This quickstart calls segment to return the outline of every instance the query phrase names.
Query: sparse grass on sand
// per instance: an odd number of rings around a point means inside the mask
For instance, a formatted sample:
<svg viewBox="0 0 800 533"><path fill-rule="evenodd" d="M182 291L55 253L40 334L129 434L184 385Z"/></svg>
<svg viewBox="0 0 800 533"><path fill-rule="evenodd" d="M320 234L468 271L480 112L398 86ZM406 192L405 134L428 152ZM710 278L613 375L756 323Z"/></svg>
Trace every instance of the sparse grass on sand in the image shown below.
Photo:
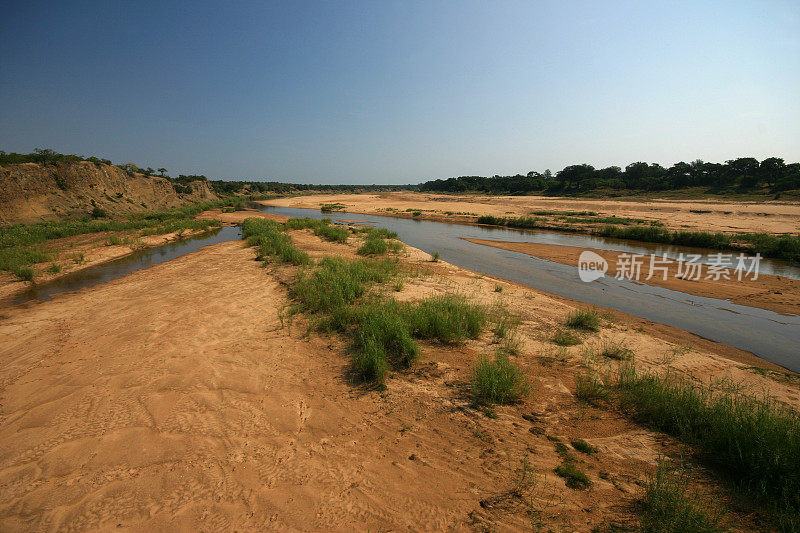
<svg viewBox="0 0 800 533"><path fill-rule="evenodd" d="M388 252L397 253L401 252L404 248L402 243L395 240L397 235L384 228L372 229L367 230L364 243L358 248L357 253L364 256L375 255L383 255Z"/></svg>
<svg viewBox="0 0 800 533"><path fill-rule="evenodd" d="M553 338L554 343L560 346L572 346L580 344L583 342L581 338L571 331L567 330L558 330L555 334Z"/></svg>
<svg viewBox="0 0 800 533"><path fill-rule="evenodd" d="M281 225L276 222L267 219L251 217L244 220L242 228L243 235L249 245L258 247L257 256L259 260L266 260L271 257L280 262L289 263L296 265L304 265L309 263L310 259L307 253L295 247L292 242L291 237L282 231Z"/></svg>
<svg viewBox="0 0 800 533"><path fill-rule="evenodd" d="M600 329L600 317L596 310L587 308L581 308L573 311L569 314L565 323L566 326L576 329L595 332Z"/></svg>
<svg viewBox="0 0 800 533"><path fill-rule="evenodd" d="M687 480L686 476L677 473L674 467L664 460L660 460L655 471L648 479L643 500L640 505L639 514L640 530L645 533L684 533L688 532L709 533L725 530L720 523L720 517L717 513L709 515L706 511L707 506L702 507L697 503L697 499L694 495L688 494L686 488Z"/></svg>
<svg viewBox="0 0 800 533"><path fill-rule="evenodd" d="M347 242L350 232L346 227L332 225L328 219L313 219L306 217L304 218L293 218L288 220L285 224L286 229L311 229L315 235L329 241L343 243Z"/></svg>

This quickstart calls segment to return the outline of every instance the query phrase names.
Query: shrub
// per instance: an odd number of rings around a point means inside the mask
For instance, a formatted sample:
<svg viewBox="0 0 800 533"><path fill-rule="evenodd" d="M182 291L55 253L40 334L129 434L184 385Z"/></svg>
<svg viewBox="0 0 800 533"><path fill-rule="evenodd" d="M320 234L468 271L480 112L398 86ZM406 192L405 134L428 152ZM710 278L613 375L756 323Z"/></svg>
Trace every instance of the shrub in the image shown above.
<svg viewBox="0 0 800 533"><path fill-rule="evenodd" d="M440 255L439 251L435 251L431 253L431 262L438 262L440 257Z"/></svg>
<svg viewBox="0 0 800 533"><path fill-rule="evenodd" d="M685 476L678 476L670 465L662 459L658 464L655 473L649 476L639 514L640 528L645 533L656 533L711 532L722 531L719 517L715 516L710 517L695 502L697 496L687 494Z"/></svg>
<svg viewBox="0 0 800 533"><path fill-rule="evenodd" d="M113 235L111 236L110 236L106 242L106 246L121 245L123 242L121 238L117 236Z"/></svg>
<svg viewBox="0 0 800 533"><path fill-rule="evenodd" d="M471 394L474 402L479 405L516 403L529 393L529 385L522 371L509 360L508 354L498 349L493 360L485 356L481 356L473 367L471 381Z"/></svg>
<svg viewBox="0 0 800 533"><path fill-rule="evenodd" d="M412 339L408 326L399 315L396 301L386 302L374 302L366 304L356 313L356 327L354 335L354 354L352 360L354 368L364 379L380 382L384 379L387 366L395 368L408 368L417 359L419 352L416 342Z"/></svg>
<svg viewBox="0 0 800 533"><path fill-rule="evenodd" d="M589 331L598 331L600 326L600 319L598 314L595 310L586 308L576 309L569 314L565 324L569 327Z"/></svg>
<svg viewBox="0 0 800 533"><path fill-rule="evenodd" d="M20 280L25 281L34 281L34 272L32 268L28 267L17 267L13 272Z"/></svg>
<svg viewBox="0 0 800 533"><path fill-rule="evenodd" d="M90 216L94 219L104 218L108 218L107 212L103 209L99 207L95 206L92 210Z"/></svg>

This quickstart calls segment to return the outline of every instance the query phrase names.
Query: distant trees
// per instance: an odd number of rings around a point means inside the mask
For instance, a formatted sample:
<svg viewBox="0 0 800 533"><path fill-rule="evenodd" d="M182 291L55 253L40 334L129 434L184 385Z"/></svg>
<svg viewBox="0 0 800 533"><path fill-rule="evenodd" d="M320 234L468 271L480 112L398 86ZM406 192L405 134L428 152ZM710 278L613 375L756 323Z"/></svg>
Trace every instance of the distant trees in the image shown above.
<svg viewBox="0 0 800 533"><path fill-rule="evenodd" d="M457 192L475 191L496 194L516 194L533 191L568 194L606 189L619 190L665 191L691 187L706 187L709 192L746 191L766 188L771 193L800 188L800 163L785 164L783 159L773 157L760 161L751 157L743 157L720 163L713 163L696 160L689 163L679 162L666 169L657 163L633 162L623 169L616 166L598 169L588 164L569 165L554 175L548 170L543 173L532 171L525 175L484 177L476 176L466 176L428 181L420 185L420 191Z"/></svg>

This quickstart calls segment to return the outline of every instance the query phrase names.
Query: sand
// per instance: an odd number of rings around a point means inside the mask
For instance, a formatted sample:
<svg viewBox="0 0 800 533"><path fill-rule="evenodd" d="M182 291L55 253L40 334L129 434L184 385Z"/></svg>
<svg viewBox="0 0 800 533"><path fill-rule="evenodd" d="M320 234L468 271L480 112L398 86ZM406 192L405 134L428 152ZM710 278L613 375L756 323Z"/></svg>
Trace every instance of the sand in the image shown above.
<svg viewBox="0 0 800 533"><path fill-rule="evenodd" d="M672 200L652 199L648 200L582 199L558 197L450 195L401 192L390 192L377 194L330 194L281 198L263 202L269 205L319 209L320 205L330 203L342 203L347 212L409 217L413 216L406 210L423 210L417 218L443 221L474 222L476 215L487 215L512 217L531 216L533 211L541 210L564 211L594 211L602 215L634 218L662 222L668 229L732 233L741 232L763 232L775 234L797 234L800 230L800 203L776 201ZM592 227L584 224L569 224L577 228ZM568 226L561 222L553 221L553 226Z"/></svg>
<svg viewBox="0 0 800 533"><path fill-rule="evenodd" d="M670 368L700 380L726 376L757 392L765 391L794 406L800 404L799 384L780 373L759 374L691 334L652 329L646 322L619 315L581 345L563 350L549 340L575 304L518 285L477 275L448 264L427 262L427 254L410 248L403 261L423 273L407 279L398 300L457 290L486 305L502 304L521 313L519 363L533 384L533 395L520 405L498 407L494 419L471 407L467 394L470 366L478 355L493 350L492 334L456 347L422 343L422 358L413 371L393 374L385 391L368 390L347 381L347 345L342 338L309 332L304 316L286 319L287 283L295 276L293 267L264 267L240 241L215 245L93 288L2 311L0 326L0 531L128 528L134 530L420 530L529 529L532 521L556 529L587 531L599 524L632 525L642 477L660 455L681 452L679 444L612 413L578 403L574 396L574 375L590 366L601 368L614 363L597 359L590 349L611 340L635 350L638 365L655 369ZM560 461L548 437L583 438L600 449L591 456L574 453L594 484L589 491L571 490L552 470ZM355 257L356 242L344 246L324 242L305 231L293 231L294 242L317 258L324 253ZM697 481L705 492L720 492L702 473Z"/></svg>
<svg viewBox="0 0 800 533"><path fill-rule="evenodd" d="M686 273L685 262L681 266L678 261L669 261L662 265L667 268L666 280L661 271L656 272L651 279L647 280L650 257L646 256L641 268L642 275L637 281L644 283L699 296L729 300L735 304L761 308L785 314L800 314L800 281L782 276L760 274L754 281L751 275L742 275L741 281L733 270L725 269L725 277L721 274L719 279L706 279L707 273L704 269L701 279L693 280L678 278L679 267ZM465 239L470 242L524 253L563 264L577 267L580 254L587 249L578 247L533 243L522 243L476 239ZM620 268L618 261L620 251L591 250L608 261L609 268L606 275L613 276L629 267Z"/></svg>

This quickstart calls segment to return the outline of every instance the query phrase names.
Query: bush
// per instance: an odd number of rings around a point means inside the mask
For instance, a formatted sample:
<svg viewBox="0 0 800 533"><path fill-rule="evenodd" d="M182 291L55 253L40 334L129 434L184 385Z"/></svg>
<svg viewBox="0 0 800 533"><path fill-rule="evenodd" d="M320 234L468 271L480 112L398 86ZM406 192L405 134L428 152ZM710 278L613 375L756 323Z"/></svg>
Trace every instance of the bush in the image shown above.
<svg viewBox="0 0 800 533"><path fill-rule="evenodd" d="M408 326L399 315L396 301L376 302L365 304L356 314L357 324L354 335L354 353L352 360L354 369L364 379L382 383L388 366L395 368L408 368L417 359L419 352L418 346L411 336Z"/></svg>
<svg viewBox="0 0 800 533"><path fill-rule="evenodd" d="M435 251L431 253L431 262L438 262L440 257L440 255L439 251Z"/></svg>
<svg viewBox="0 0 800 533"><path fill-rule="evenodd" d="M358 248L357 253L360 255L382 255L386 253L388 249L387 242L383 239L379 237L368 237L362 246Z"/></svg>
<svg viewBox="0 0 800 533"><path fill-rule="evenodd" d="M509 360L508 354L502 351L497 351L493 361L485 356L481 356L473 367L471 381L471 393L473 401L479 405L516 403L529 393L529 385L522 371Z"/></svg>
<svg viewBox="0 0 800 533"><path fill-rule="evenodd" d="M569 314L565 324L569 327L589 331L598 331L600 326L600 319L598 313L592 309L584 308L582 309L576 309Z"/></svg>
<svg viewBox="0 0 800 533"><path fill-rule="evenodd" d="M90 216L94 219L104 218L108 218L107 212L103 209L96 206L92 209Z"/></svg>

